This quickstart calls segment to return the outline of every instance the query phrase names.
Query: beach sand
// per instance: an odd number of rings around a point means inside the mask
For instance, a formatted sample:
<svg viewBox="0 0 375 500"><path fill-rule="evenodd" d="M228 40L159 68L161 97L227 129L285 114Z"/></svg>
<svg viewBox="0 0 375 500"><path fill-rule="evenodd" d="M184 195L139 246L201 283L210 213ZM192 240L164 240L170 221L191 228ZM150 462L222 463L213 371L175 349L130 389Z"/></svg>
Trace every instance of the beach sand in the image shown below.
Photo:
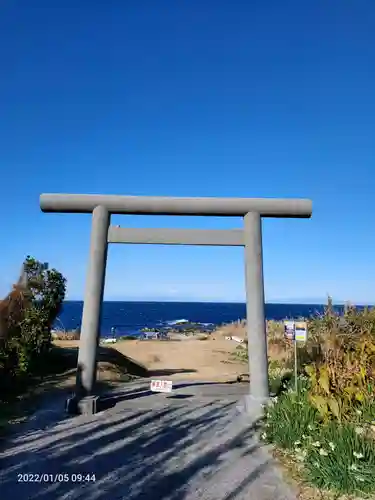
<svg viewBox="0 0 375 500"><path fill-rule="evenodd" d="M213 381L226 381L235 380L237 376L248 372L247 364L236 359L235 353L239 343L217 337L210 337L206 340L198 340L198 338L188 338L182 341L138 340L128 340L120 341L115 344L105 346L104 350L113 349L119 352L124 356L148 369L150 377L161 377L173 380L187 379ZM54 341L55 345L64 348L78 348L80 341L61 340L63 341ZM108 367L101 367L103 373Z"/></svg>

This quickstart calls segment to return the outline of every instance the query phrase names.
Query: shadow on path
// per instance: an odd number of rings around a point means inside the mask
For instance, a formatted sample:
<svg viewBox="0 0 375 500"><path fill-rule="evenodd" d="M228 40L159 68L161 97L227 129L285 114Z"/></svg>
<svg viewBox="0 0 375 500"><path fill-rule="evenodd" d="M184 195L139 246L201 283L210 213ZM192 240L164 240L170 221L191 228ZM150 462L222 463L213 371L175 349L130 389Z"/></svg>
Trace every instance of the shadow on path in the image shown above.
<svg viewBox="0 0 375 500"><path fill-rule="evenodd" d="M270 456L264 452L255 435L257 424L239 414L233 401L209 398L205 403L190 401L171 402L163 408L138 409L135 402L126 400L113 411L109 411L90 417L80 416L51 424L46 430L34 430L10 439L6 449L0 458L1 499L15 498L22 500L38 498L44 500L85 499L168 500L191 500L195 499L220 500L237 500L241 499L268 500L291 499L274 470ZM95 481L85 480L88 473L90 480L95 474Z"/></svg>
<svg viewBox="0 0 375 500"><path fill-rule="evenodd" d="M191 373L195 373L198 371L194 369L179 369L175 368L177 369L164 369L152 370L148 370L148 376L151 377L169 376L175 374Z"/></svg>

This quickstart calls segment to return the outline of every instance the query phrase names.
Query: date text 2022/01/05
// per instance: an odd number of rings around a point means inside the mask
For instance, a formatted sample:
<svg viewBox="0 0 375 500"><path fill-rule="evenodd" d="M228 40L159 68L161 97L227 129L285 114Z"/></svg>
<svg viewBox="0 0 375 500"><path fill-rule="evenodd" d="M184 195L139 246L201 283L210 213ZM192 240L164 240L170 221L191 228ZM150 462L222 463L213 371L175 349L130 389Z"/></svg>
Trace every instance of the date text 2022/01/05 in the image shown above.
<svg viewBox="0 0 375 500"><path fill-rule="evenodd" d="M65 482L84 483L95 482L96 478L95 474L91 473L59 473L55 474L43 473L19 473L17 476L17 483L59 483Z"/></svg>

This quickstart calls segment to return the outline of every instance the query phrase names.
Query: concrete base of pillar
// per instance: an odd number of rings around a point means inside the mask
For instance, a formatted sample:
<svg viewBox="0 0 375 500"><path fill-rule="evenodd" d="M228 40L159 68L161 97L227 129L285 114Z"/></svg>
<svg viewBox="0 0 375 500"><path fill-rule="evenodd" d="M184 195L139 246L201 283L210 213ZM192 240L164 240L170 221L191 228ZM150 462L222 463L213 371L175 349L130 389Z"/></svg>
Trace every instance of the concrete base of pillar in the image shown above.
<svg viewBox="0 0 375 500"><path fill-rule="evenodd" d="M87 396L79 399L76 395L72 395L71 397L66 400L65 406L65 410L67 414L74 415L92 415L115 407L117 400L111 393L105 394L93 396Z"/></svg>
<svg viewBox="0 0 375 500"><path fill-rule="evenodd" d="M76 396L71 396L73 397L68 398L66 402L65 409L68 414L75 415L92 415L102 411L101 406L101 400L99 396L88 396L83 398L79 400Z"/></svg>
<svg viewBox="0 0 375 500"><path fill-rule="evenodd" d="M237 410L241 413L249 416L257 420L262 418L264 414L264 410L270 400L267 398L256 398L250 395L246 395L241 398L237 407Z"/></svg>

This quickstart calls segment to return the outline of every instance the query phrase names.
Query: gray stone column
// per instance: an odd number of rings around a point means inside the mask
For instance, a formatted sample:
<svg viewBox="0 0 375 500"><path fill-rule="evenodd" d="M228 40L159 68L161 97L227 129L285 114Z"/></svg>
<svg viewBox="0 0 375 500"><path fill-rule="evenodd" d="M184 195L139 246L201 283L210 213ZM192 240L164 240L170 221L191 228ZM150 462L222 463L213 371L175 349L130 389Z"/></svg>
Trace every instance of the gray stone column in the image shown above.
<svg viewBox="0 0 375 500"><path fill-rule="evenodd" d="M100 332L100 327L102 303L104 290L108 243L107 242L110 217L108 210L102 206L97 206L93 211L89 261L87 273L80 341L77 372L76 391L76 395L79 399L85 396L93 395L94 386L96 381L97 359L97 350Z"/></svg>
<svg viewBox="0 0 375 500"><path fill-rule="evenodd" d="M251 398L260 402L265 402L269 396L267 341L264 306L264 290L263 271L261 218L259 214L254 212L250 212L244 216L245 256L246 278L247 334L248 332L248 350L250 385L250 394Z"/></svg>

